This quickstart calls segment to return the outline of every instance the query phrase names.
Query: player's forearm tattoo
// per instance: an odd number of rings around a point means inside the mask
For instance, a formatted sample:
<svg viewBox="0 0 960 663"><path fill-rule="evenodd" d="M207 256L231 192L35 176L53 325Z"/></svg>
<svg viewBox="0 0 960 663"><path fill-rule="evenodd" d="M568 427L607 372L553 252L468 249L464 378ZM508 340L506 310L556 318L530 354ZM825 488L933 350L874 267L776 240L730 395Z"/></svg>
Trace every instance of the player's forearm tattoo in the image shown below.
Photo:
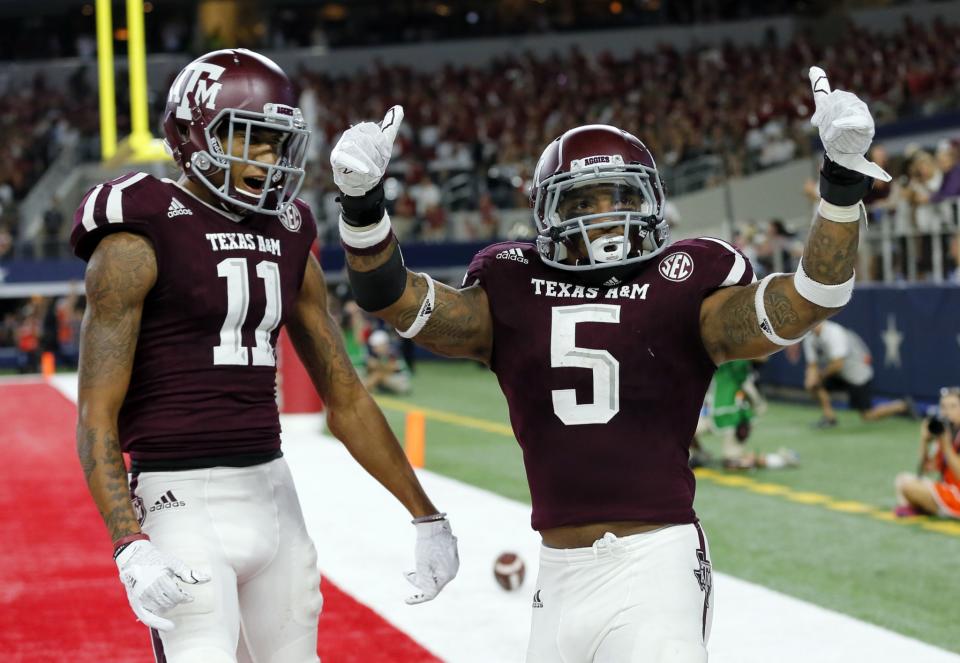
<svg viewBox="0 0 960 663"><path fill-rule="evenodd" d="M756 286L740 290L726 303L721 316L724 342L729 347L736 347L761 337L761 331L757 322L754 299ZM778 333L787 332L802 327L809 318L798 312L791 298L784 292L786 279L780 278L773 281L767 289L764 300L765 308L767 314Z"/></svg>
<svg viewBox="0 0 960 663"><path fill-rule="evenodd" d="M778 282L772 283L768 288L765 294L764 303L767 315L776 329L787 329L791 330L804 327L811 322L809 315L802 315L796 309L792 300L787 296L785 289L789 281L788 279L779 279Z"/></svg>
<svg viewBox="0 0 960 663"><path fill-rule="evenodd" d="M77 433L77 452L90 491L96 502L102 518L113 541L140 530L130 502L129 489L125 464L121 453L119 441L114 431L99 430L80 424Z"/></svg>
<svg viewBox="0 0 960 663"><path fill-rule="evenodd" d="M756 284L740 289L725 302L719 313L703 331L702 337L707 351L714 357L722 360L739 357L759 356L768 353L767 342L759 326L755 304ZM829 315L828 309L824 309L804 300L795 293L791 276L781 276L772 280L765 292L764 307L767 315L778 334L788 339L799 338L814 324Z"/></svg>
<svg viewBox="0 0 960 663"><path fill-rule="evenodd" d="M859 223L837 223L817 217L809 235L802 258L805 272L815 281L825 284L835 284L842 283L849 279L853 273L857 256L859 232Z"/></svg>
<svg viewBox="0 0 960 663"><path fill-rule="evenodd" d="M418 339L424 342L439 343L446 341L458 343L476 338L479 323L475 305L478 290L450 291L443 289L439 289L436 305L436 309Z"/></svg>
<svg viewBox="0 0 960 663"><path fill-rule="evenodd" d="M485 335L482 331L481 311L487 311L485 302L479 301L480 288L455 290L442 284L435 284L435 306L428 322L416 337L416 343L440 355L472 358L484 361L488 358L484 341ZM387 319L399 329L408 329L413 323L428 292L426 279L418 274L408 273L407 291L402 301L392 309Z"/></svg>
<svg viewBox="0 0 960 663"><path fill-rule="evenodd" d="M727 302L722 311L721 321L725 343L730 346L738 346L759 337L761 333L756 321L756 316L754 310L754 293L753 288L747 288L737 293Z"/></svg>

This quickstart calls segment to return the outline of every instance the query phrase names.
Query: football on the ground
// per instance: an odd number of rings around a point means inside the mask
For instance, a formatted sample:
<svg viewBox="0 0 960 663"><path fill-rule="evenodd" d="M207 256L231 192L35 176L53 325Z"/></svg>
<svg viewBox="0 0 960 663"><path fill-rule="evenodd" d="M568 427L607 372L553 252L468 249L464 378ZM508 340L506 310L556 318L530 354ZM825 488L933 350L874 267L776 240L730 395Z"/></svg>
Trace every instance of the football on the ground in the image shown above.
<svg viewBox="0 0 960 663"><path fill-rule="evenodd" d="M494 566L494 575L499 585L504 589L508 591L512 591L517 589L522 585L525 574L525 566L523 561L517 554L510 552L504 552L499 555Z"/></svg>

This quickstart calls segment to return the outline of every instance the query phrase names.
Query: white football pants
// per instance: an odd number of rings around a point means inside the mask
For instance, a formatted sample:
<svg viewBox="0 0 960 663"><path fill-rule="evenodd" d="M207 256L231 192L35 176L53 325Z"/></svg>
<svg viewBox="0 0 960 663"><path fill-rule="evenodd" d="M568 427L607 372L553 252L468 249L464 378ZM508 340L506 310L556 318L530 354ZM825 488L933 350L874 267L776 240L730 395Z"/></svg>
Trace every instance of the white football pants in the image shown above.
<svg viewBox="0 0 960 663"><path fill-rule="evenodd" d="M318 663L316 650L318 619L322 605L316 550L308 535L289 469L283 458L259 465L240 468L221 467L182 471L141 473L135 478L134 494L141 499L145 518L142 528L160 550L178 556L189 566L210 573L210 583L181 586L196 599L163 614L174 622L177 628L165 633L152 632L158 663Z"/></svg>
<svg viewBox="0 0 960 663"><path fill-rule="evenodd" d="M526 663L707 663L706 647L712 619L712 579L708 545L699 524L671 526L621 538L608 533L588 548L564 549L541 547L540 566L533 602L531 633Z"/></svg>

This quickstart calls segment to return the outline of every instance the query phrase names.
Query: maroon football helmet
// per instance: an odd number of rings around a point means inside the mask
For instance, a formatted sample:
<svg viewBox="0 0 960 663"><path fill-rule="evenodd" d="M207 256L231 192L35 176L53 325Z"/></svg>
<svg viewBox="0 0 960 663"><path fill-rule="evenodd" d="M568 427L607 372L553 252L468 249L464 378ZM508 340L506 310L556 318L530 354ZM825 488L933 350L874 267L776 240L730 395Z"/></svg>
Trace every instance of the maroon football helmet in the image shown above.
<svg viewBox="0 0 960 663"><path fill-rule="evenodd" d="M246 49L226 49L209 53L188 64L175 79L170 89L163 121L166 146L187 177L204 185L221 200L225 209L235 212L243 210L278 215L297 194L304 179L304 165L309 134L300 109L296 107L297 96L293 85L284 72L270 59ZM252 136L263 129L280 134L279 158L272 164L248 159ZM234 187L230 175L232 166L254 163L267 172L259 193ZM228 154L227 146L232 145L235 136L244 136L243 153L239 156ZM222 184L215 184L212 178L219 173L225 175Z"/></svg>
<svg viewBox="0 0 960 663"><path fill-rule="evenodd" d="M562 270L588 272L600 282L618 283L641 263L661 253L669 242L669 228L664 218L665 195L653 156L643 143L631 134L610 125L586 125L569 130L548 145L538 161L530 194L530 201L538 234L537 247L544 263ZM595 237L598 230L610 230L592 240L588 235L588 228Z"/></svg>

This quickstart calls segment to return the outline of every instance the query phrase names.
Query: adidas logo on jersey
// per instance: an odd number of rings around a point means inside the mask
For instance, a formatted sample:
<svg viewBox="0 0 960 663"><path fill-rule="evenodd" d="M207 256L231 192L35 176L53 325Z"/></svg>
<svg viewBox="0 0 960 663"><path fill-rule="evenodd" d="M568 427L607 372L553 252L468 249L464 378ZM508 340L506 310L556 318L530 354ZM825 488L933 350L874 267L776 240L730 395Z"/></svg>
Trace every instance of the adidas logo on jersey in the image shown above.
<svg viewBox="0 0 960 663"><path fill-rule="evenodd" d="M529 260L524 257L522 251L518 248L512 248L499 253L494 256L498 259L510 260L522 263L523 264L529 264Z"/></svg>
<svg viewBox="0 0 960 663"><path fill-rule="evenodd" d="M149 510L151 512L161 511L162 510L186 506L185 501L179 501L169 489L165 494L160 497Z"/></svg>
<svg viewBox="0 0 960 663"><path fill-rule="evenodd" d="M183 205L180 201L175 198L172 198L167 213L168 218L173 218L177 216L187 215L191 215L193 214L192 210Z"/></svg>

